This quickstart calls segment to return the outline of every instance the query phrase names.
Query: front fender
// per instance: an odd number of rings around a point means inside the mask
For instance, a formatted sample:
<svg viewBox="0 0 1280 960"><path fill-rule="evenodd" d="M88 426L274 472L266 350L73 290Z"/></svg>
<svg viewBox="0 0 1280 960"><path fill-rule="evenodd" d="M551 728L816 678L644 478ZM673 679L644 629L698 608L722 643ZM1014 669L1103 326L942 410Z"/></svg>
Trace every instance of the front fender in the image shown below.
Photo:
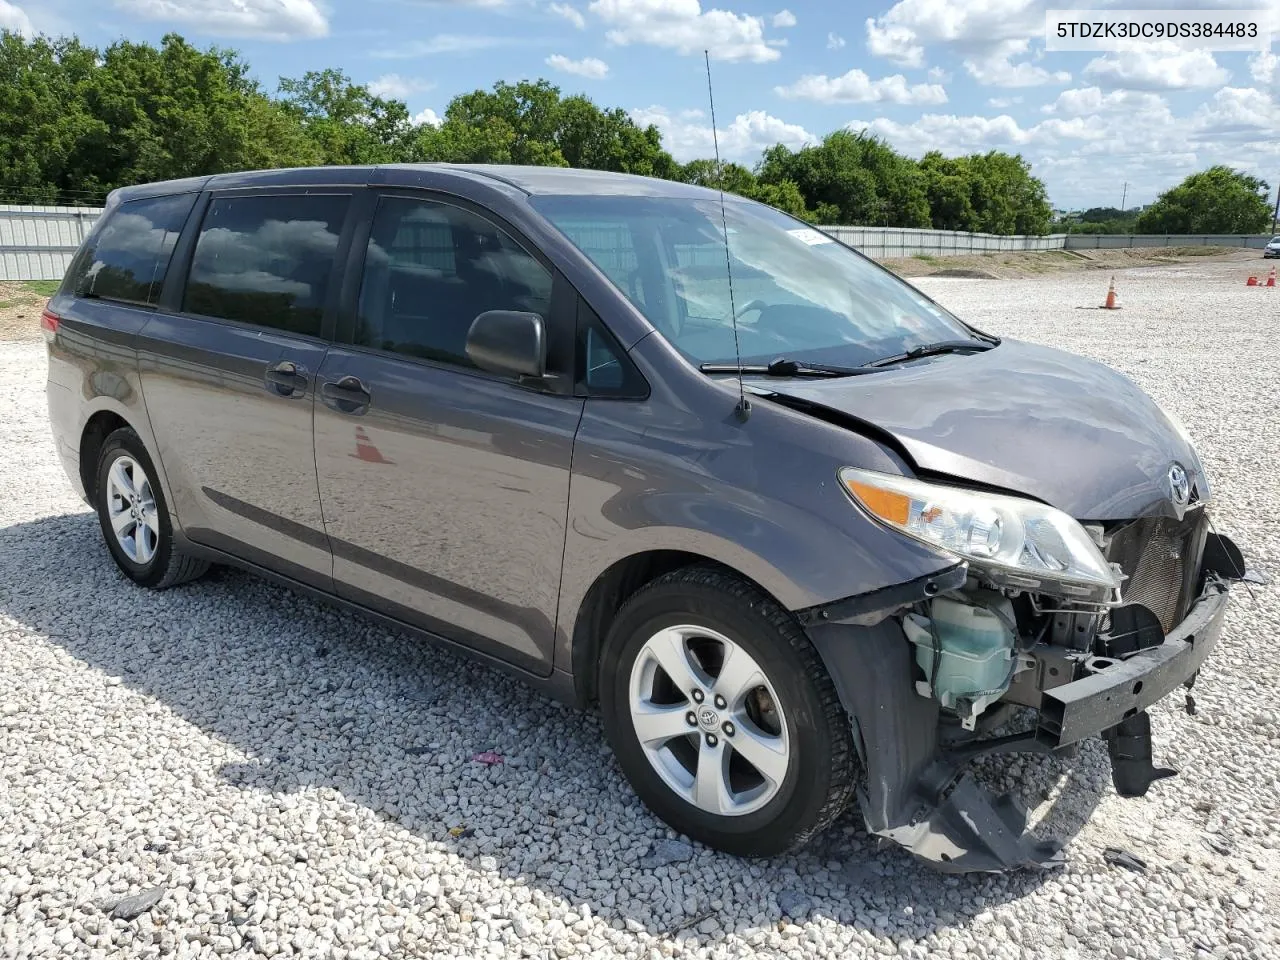
<svg viewBox="0 0 1280 960"><path fill-rule="evenodd" d="M575 441L557 628L556 666L570 670L574 624L595 581L619 561L651 551L679 551L717 562L754 581L788 610L801 611L908 582L955 566L955 559L884 528L856 507L839 483L836 471L845 463L892 471L901 469L883 449L865 437L767 401L760 401L745 424L732 416L734 397L725 395L722 419L711 420L691 412L708 404L673 404L658 385L647 402L588 401Z"/></svg>

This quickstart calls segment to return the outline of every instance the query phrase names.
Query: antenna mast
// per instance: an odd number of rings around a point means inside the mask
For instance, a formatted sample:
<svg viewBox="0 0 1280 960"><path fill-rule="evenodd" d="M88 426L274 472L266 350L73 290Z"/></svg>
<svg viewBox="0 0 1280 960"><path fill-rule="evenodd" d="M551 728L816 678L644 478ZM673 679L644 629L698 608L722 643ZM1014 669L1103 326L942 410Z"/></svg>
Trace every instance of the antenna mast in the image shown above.
<svg viewBox="0 0 1280 960"><path fill-rule="evenodd" d="M747 421L751 411L751 405L745 394L732 276L731 259L723 183L723 174L718 147L718 134L716 126L709 55L709 51L704 49L715 160L725 254L731 319L734 337L735 360L738 370L739 399L734 412L740 420Z"/></svg>

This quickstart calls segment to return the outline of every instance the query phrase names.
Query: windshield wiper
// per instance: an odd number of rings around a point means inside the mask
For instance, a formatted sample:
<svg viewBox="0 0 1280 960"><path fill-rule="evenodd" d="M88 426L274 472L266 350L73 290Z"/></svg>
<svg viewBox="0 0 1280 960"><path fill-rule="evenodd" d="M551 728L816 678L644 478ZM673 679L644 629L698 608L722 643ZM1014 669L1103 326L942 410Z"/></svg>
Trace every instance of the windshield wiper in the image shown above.
<svg viewBox="0 0 1280 960"><path fill-rule="evenodd" d="M780 356L766 365L758 364L731 364L703 363L699 368L701 372L711 374L730 374L757 375L776 377L815 377L819 378L853 376L873 372L865 367L848 367L824 364L811 364Z"/></svg>
<svg viewBox="0 0 1280 960"><path fill-rule="evenodd" d="M962 352L982 352L993 348L999 341L992 342L980 340L946 340L919 345L902 353L878 359L865 364L863 368L878 368L930 356Z"/></svg>

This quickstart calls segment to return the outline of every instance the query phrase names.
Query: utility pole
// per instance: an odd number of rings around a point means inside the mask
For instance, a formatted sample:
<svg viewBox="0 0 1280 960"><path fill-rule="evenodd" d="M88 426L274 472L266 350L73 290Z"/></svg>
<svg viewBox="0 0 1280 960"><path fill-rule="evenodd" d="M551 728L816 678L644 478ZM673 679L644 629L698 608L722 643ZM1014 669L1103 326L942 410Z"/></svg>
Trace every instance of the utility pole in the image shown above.
<svg viewBox="0 0 1280 960"><path fill-rule="evenodd" d="M1273 236L1280 232L1280 183L1277 186L1277 196L1275 208L1273 215Z"/></svg>
<svg viewBox="0 0 1280 960"><path fill-rule="evenodd" d="M1122 194L1122 201L1120 210L1123 215L1125 209L1127 194L1127 180L1124 183Z"/></svg>

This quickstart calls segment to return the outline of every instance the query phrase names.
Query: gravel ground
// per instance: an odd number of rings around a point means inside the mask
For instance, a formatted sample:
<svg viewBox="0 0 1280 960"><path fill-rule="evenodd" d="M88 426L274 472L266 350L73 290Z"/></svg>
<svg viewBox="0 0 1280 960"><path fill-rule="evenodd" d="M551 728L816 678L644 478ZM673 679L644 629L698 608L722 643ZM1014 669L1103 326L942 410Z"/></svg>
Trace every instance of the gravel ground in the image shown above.
<svg viewBox="0 0 1280 960"><path fill-rule="evenodd" d="M1158 759L1183 771L1139 801L1114 796L1101 744L1091 742L1071 761L1025 758L987 763L984 776L1023 795L1046 827L1071 841L1064 870L988 877L943 877L868 839L849 814L807 852L766 862L748 862L678 842L634 800L611 759L595 717L555 705L495 673L234 571L158 595L131 587L112 568L92 515L73 497L55 457L44 414L42 344L0 344L0 635L0 951L4 956L625 957L869 956L950 957L1274 957L1280 944L1280 711L1275 643L1280 614L1275 587L1238 592L1220 648L1197 687L1194 718L1172 702L1154 709ZM1236 537L1254 564L1274 578L1280 566L1276 326L1280 291L1244 288L1245 266L1220 262L1120 272L1121 312L1076 309L1101 303L1107 278L1091 272L1017 281L923 280L921 286L991 331L1071 348L1109 362L1134 377L1187 423L1211 469L1220 528ZM1146 860L1145 872L1107 864L1102 854L1112 844ZM491 749L506 761L489 767L470 758Z"/></svg>

